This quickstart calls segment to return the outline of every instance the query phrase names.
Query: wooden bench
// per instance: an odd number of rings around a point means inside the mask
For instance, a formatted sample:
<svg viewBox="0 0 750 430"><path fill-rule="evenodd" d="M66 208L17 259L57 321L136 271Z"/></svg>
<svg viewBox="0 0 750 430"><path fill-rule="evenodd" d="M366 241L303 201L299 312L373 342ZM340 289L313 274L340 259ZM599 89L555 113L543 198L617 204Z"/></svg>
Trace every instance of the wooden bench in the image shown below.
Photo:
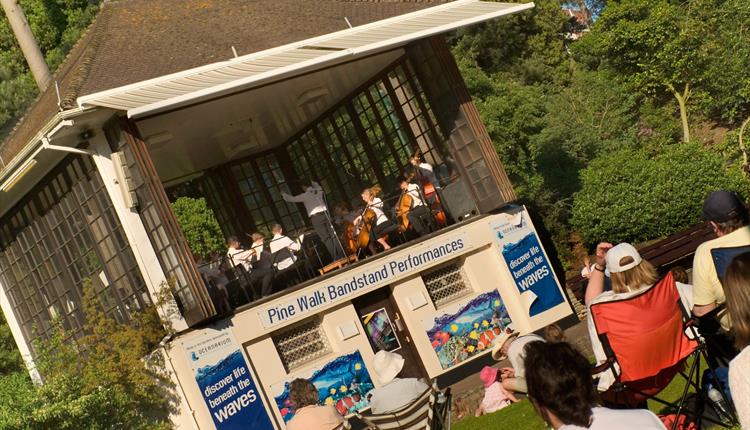
<svg viewBox="0 0 750 430"><path fill-rule="evenodd" d="M358 261L356 254L354 254L335 261L319 269L320 276L331 271L339 269L344 267L357 261Z"/></svg>

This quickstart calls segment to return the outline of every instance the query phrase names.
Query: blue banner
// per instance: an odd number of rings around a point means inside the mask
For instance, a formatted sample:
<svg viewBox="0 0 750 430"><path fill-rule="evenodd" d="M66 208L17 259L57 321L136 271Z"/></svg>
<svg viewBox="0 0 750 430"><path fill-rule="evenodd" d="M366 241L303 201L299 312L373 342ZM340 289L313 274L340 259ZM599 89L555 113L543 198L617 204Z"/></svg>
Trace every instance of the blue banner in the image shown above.
<svg viewBox="0 0 750 430"><path fill-rule="evenodd" d="M502 253L511 273L519 292L524 296L531 297L530 301L529 316L533 317L563 302L563 298L551 267L533 230L527 234L520 240L514 243L503 244ZM530 291L533 295L529 296Z"/></svg>
<svg viewBox="0 0 750 430"><path fill-rule="evenodd" d="M243 356L227 329L218 332L214 331L209 332L207 337L201 337L198 341L183 345L195 374L195 379L207 405L217 430L249 429L268 430L274 429L270 419L260 398L260 394Z"/></svg>

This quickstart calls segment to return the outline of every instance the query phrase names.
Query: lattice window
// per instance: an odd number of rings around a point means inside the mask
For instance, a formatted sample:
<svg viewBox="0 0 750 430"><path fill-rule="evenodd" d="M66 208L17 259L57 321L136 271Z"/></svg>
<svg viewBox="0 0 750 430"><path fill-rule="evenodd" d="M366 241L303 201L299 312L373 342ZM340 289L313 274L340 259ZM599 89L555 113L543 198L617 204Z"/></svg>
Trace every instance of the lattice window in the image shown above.
<svg viewBox="0 0 750 430"><path fill-rule="evenodd" d="M331 352L330 346L323 330L319 319L315 318L306 322L283 331L278 334L273 336L273 341L287 372L300 367L310 361L321 357Z"/></svg>
<svg viewBox="0 0 750 430"><path fill-rule="evenodd" d="M456 263L450 263L428 272L421 275L429 295L433 302L437 309L444 304L470 293L471 287L464 270L463 267Z"/></svg>

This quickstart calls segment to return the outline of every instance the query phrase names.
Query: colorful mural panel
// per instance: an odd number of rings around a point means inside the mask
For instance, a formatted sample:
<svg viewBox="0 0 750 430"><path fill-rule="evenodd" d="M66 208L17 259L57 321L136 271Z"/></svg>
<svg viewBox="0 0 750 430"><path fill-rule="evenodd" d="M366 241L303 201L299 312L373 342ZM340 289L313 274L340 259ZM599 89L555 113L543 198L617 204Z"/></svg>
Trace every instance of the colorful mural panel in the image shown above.
<svg viewBox="0 0 750 430"><path fill-rule="evenodd" d="M428 337L443 369L447 369L461 363L474 356L491 349L494 340L502 331L512 331L512 322L505 305L497 290L479 295L466 304L453 307L454 311L449 310L445 313L432 319L422 321Z"/></svg>
<svg viewBox="0 0 750 430"><path fill-rule="evenodd" d="M295 413L294 407L289 400L289 381L298 378L305 378L311 381L317 389L319 394L319 403L332 405L344 416L369 406L368 394L375 387L359 351L351 353L337 358L327 363L319 369L297 374L288 380L276 384L271 387L272 393L280 393L274 397L278 409L285 423L291 420Z"/></svg>

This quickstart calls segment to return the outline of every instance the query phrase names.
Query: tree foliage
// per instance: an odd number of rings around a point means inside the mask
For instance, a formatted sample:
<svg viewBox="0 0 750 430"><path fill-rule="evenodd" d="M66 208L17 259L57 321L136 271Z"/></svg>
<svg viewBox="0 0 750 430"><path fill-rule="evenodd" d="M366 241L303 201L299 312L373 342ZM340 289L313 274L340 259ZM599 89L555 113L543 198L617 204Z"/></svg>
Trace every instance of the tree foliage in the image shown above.
<svg viewBox="0 0 750 430"><path fill-rule="evenodd" d="M192 252L199 256L205 257L217 252L222 253L225 249L223 235L219 224L215 217L214 213L208 206L204 198L179 197L176 201L172 203L172 208L182 231Z"/></svg>
<svg viewBox="0 0 750 430"><path fill-rule="evenodd" d="M87 285L84 290L85 335L77 340L57 323L52 338L34 345L37 351L36 363L44 381L43 385L34 388L24 372L17 372L2 377L0 393L0 429L121 429L166 429L171 427L168 418L174 400L168 380L162 373L158 355L148 355L164 334L160 328L153 307L143 312L134 324L119 323L103 312L98 298L93 288Z"/></svg>
<svg viewBox="0 0 750 430"><path fill-rule="evenodd" d="M748 184L737 169L728 169L722 157L715 152L696 143L671 145L655 157L643 150L631 149L604 154L593 161L581 174L581 189L575 196L571 222L587 243L592 244L602 240L613 242L628 241L636 243L665 236L699 222L703 199L713 190L726 189L738 191L747 196L749 191Z"/></svg>
<svg viewBox="0 0 750 430"><path fill-rule="evenodd" d="M79 38L98 10L99 0L18 0L49 67L53 71L61 64L65 56ZM4 13L0 13L0 130L9 121L21 115L38 91L19 46Z"/></svg>

